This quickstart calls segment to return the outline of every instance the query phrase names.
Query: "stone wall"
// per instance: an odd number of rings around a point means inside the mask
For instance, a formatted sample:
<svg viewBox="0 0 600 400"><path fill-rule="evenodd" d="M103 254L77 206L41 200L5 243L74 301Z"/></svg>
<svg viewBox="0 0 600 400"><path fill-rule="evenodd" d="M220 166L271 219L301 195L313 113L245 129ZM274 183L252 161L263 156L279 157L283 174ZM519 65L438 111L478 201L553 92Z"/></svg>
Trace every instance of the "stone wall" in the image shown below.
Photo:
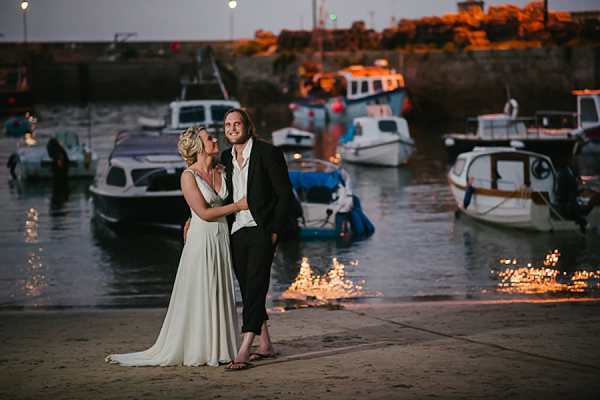
<svg viewBox="0 0 600 400"><path fill-rule="evenodd" d="M564 110L575 110L575 99L571 92L576 89L600 89L600 46L560 47L465 51L401 51L329 52L321 56L317 53L288 54L282 66L280 53L265 56L233 57L225 46L215 52L226 87L231 94L247 107L264 107L268 105L286 105L292 98L294 78L301 64L309 60L324 64L325 71L333 71L359 59L370 66L376 59L386 58L390 66L403 74L416 115L422 118L447 118L462 119L466 116L482 113L501 112L506 101L506 89L510 89L510 96L519 102L519 115L528 115L539 109ZM83 60L76 62L51 62L47 57L30 61L30 80L39 102L138 101L170 101L180 95L180 77L194 71L193 46L182 45L188 55L176 58L119 60L115 61ZM7 44L0 45L1 54Z"/></svg>

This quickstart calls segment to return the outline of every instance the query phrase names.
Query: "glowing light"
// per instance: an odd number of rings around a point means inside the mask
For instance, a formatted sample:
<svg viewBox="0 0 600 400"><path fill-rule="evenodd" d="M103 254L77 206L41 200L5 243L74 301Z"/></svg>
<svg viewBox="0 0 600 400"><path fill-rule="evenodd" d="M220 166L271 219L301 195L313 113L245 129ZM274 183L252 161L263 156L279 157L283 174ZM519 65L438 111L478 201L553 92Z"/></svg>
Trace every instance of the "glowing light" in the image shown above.
<svg viewBox="0 0 600 400"><path fill-rule="evenodd" d="M355 297L369 295L369 292L363 286L354 284L352 280L345 278L345 268L344 264L339 263L335 257L333 260L333 267L327 274L322 276L314 274L308 262L308 258L303 258L299 273L295 280L290 286L282 295L283 298L302 300L312 297L321 300L326 300Z"/></svg>
<svg viewBox="0 0 600 400"><path fill-rule="evenodd" d="M25 136L25 142L27 146L32 146L36 145L37 142L36 141L33 137L31 133L26 133Z"/></svg>
<svg viewBox="0 0 600 400"><path fill-rule="evenodd" d="M301 159L303 157L301 153L296 153L293 155L294 159Z"/></svg>
<svg viewBox="0 0 600 400"><path fill-rule="evenodd" d="M25 236L26 234L25 241L27 243L37 243L38 241L37 222L39 217L39 213L34 208L30 208L28 215L28 220L25 221Z"/></svg>

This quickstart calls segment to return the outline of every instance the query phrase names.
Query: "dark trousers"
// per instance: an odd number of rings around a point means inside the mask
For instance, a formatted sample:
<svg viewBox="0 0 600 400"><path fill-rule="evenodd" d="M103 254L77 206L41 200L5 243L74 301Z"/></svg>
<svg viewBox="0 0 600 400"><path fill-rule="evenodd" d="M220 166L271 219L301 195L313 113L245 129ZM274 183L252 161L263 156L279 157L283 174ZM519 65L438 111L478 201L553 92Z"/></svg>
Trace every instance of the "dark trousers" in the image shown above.
<svg viewBox="0 0 600 400"><path fill-rule="evenodd" d="M261 227L245 227L235 232L231 238L231 243L233 266L240 288L243 304L242 320L243 320L242 332L252 332L260 336L262 323L268 319L265 303L269 287L271 266L274 257L275 247L271 241L271 237Z"/></svg>

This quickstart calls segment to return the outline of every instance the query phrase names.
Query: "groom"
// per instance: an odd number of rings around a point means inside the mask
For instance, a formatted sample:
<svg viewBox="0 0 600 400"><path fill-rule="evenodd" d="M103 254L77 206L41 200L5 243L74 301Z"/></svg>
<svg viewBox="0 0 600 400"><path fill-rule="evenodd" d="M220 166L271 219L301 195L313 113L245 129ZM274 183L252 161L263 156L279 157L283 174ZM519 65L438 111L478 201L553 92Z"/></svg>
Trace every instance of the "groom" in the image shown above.
<svg viewBox="0 0 600 400"><path fill-rule="evenodd" d="M228 203L237 201L246 195L249 209L227 216L230 227L233 265L241 292L243 303L243 310L242 314L244 338L237 356L234 361L227 366L228 370L239 371L250 367L250 361L257 361L264 358L274 357L275 353L270 338L266 322L268 318L265 303L269 286L271 266L277 242L288 222L294 197L285 159L282 152L276 147L257 138L255 128L248 114L242 109L231 109L224 115L225 142L233 147L222 152L221 161L225 168L226 183L229 196ZM259 335L259 346L255 352L251 354L251 348L256 335Z"/></svg>

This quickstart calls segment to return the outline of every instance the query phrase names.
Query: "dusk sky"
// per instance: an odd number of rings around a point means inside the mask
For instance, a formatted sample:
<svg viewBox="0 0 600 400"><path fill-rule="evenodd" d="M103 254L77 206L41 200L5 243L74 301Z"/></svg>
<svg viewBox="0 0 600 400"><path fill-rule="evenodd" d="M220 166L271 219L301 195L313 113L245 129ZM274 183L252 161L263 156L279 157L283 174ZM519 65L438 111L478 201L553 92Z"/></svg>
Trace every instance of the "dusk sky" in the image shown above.
<svg viewBox="0 0 600 400"><path fill-rule="evenodd" d="M116 32L134 32L138 35L130 40L136 41L217 40L228 40L231 35L230 19L233 12L233 34L235 38L253 38L256 30L263 29L278 34L283 30L312 29L312 0L238 0L237 8L232 11L228 8L228 0L30 0L26 13L27 35L29 42L46 41L112 41ZM397 20L404 18L411 19L457 12L456 0L319 0L317 4L322 4L327 13L337 13L337 28L349 28L353 21L363 20L367 27L380 31L389 26L394 15ZM23 12L20 6L22 0L0 0L0 42L21 42L24 36ZM549 0L549 9L554 10L578 11L600 9L600 0ZM522 7L531 0L515 0L510 3ZM507 4L507 1L485 1L485 6L497 4ZM332 22L328 20L328 27L333 28Z"/></svg>

